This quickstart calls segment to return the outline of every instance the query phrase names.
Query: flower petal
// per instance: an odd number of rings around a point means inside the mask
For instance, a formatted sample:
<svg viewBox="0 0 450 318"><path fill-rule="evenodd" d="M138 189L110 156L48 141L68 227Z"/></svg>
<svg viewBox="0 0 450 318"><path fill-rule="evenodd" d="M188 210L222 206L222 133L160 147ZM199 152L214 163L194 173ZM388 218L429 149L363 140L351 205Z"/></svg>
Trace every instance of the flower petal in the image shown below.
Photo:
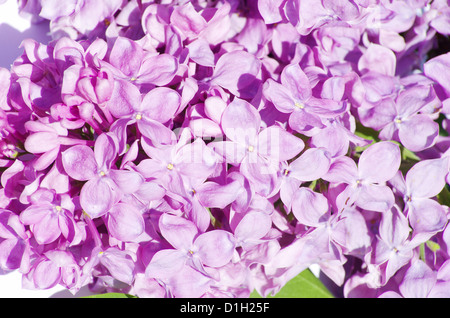
<svg viewBox="0 0 450 318"><path fill-rule="evenodd" d="M143 217L139 210L131 204L121 203L117 203L109 210L108 219L108 229L111 235L121 241L126 242L131 242L144 232L145 225Z"/></svg>
<svg viewBox="0 0 450 318"><path fill-rule="evenodd" d="M97 163L95 159L94 152L90 147L82 145L77 145L69 148L62 153L62 162L65 172L71 177L76 180L83 181L89 180L95 177L97 173L98 167Z"/></svg>
<svg viewBox="0 0 450 318"><path fill-rule="evenodd" d="M366 150L364 150L359 159L358 165L359 177L368 182L382 183L394 177L400 167L401 159L400 148L392 142L382 141L369 146Z"/></svg>
<svg viewBox="0 0 450 318"><path fill-rule="evenodd" d="M198 249L197 253L201 260L204 265L214 267L219 267L223 266L228 263L231 259L233 255L235 246L235 241L234 236L230 233L226 231L222 230L213 230L202 234L198 236L194 243L194 244Z"/></svg>
<svg viewBox="0 0 450 318"><path fill-rule="evenodd" d="M198 230L194 223L182 217L167 214L163 214L159 220L159 227L164 238L174 247L178 249L187 250L191 249L195 237L198 233Z"/></svg>

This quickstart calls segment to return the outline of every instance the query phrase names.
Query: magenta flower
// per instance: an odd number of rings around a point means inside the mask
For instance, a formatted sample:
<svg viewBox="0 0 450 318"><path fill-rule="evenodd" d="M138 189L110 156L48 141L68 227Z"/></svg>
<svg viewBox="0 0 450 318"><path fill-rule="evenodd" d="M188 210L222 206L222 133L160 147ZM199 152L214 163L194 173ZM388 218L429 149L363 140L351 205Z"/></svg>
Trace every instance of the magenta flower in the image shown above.
<svg viewBox="0 0 450 318"><path fill-rule="evenodd" d="M235 247L235 240L231 233L221 230L214 230L199 234L196 226L191 222L181 217L167 214L163 214L159 221L159 227L162 235L175 249L164 249L157 252L153 257L146 269L146 275L164 280L168 279L175 273L188 266L207 276L211 275L207 268L217 268L223 266L229 262L233 255Z"/></svg>
<svg viewBox="0 0 450 318"><path fill-rule="evenodd" d="M125 81L120 82L116 80L116 89L113 94L109 103L108 108L112 115L118 118L111 126L111 131L114 131L119 139L119 144L120 148L119 153L123 154L125 148L127 137L127 126L136 123L140 133L147 138L153 143L158 144L171 144L175 138L174 134L165 124L171 121L180 107L181 103L181 96L175 91L169 88L163 87L154 88L142 97L137 87Z"/></svg>
<svg viewBox="0 0 450 318"><path fill-rule="evenodd" d="M238 165L242 174L247 177L254 187L256 191L268 195L274 190L279 163L291 159L299 153L304 147L304 142L298 138L278 126L271 126L261 130L261 118L256 108L244 100L236 99L230 103L224 111L221 120L221 126L225 134L229 140L221 142L214 143L213 148L223 156L227 163L234 165Z"/></svg>
<svg viewBox="0 0 450 318"><path fill-rule="evenodd" d="M399 93L394 103L388 100L375 107L373 116L380 122L372 126L376 129L381 129L379 137L384 140L389 140L396 139L404 145L408 149L412 151L420 151L430 147L434 144L439 133L439 125L433 120L431 116L424 111L426 107L434 101L435 97L434 92L430 86L418 86L407 88Z"/></svg>
<svg viewBox="0 0 450 318"><path fill-rule="evenodd" d="M425 241L439 231L443 230L448 220L444 207L432 198L438 195L446 185L445 177L448 172L449 166L449 161L447 157L442 158L425 160L415 164L406 174L405 178L400 174L392 182L395 187L403 197L405 204L405 210L409 221L414 231L412 236L418 239L420 238Z"/></svg>
<svg viewBox="0 0 450 318"><path fill-rule="evenodd" d="M340 202L339 206L350 205L354 204L364 209L383 212L391 208L394 203L395 199L392 191L385 183L394 177L400 166L401 159L399 147L394 143L385 141L373 144L362 153L357 166L354 161L347 157L340 157L333 161L328 172L323 178L333 183L343 183L347 184L346 188L339 196L338 201Z"/></svg>
<svg viewBox="0 0 450 318"><path fill-rule="evenodd" d="M418 246L421 243L409 240L410 230L407 219L404 214L396 208L393 208L384 212L380 225L379 239L376 241L374 249L374 261L376 265L384 264L384 270L380 279L382 284L388 281L397 271L408 263L412 258L414 254L414 248Z"/></svg>
<svg viewBox="0 0 450 318"><path fill-rule="evenodd" d="M0 213L0 268L4 270L13 270L18 269L23 273L28 272L30 268L31 252L31 247L29 241L30 236L26 230L25 226L20 221L19 216L8 210L3 209Z"/></svg>
<svg viewBox="0 0 450 318"><path fill-rule="evenodd" d="M126 170L112 169L117 155L117 141L113 135L105 133L99 136L95 143L94 150L87 146L81 145L71 147L62 153L62 160L65 171L72 178L79 181L87 181L82 187L80 195L80 203L82 208L90 217L95 218L99 217L105 214L112 208L114 204L118 203L124 194L135 192L143 182L143 178L137 173L133 171ZM125 187L124 180L127 180Z"/></svg>
<svg viewBox="0 0 450 318"><path fill-rule="evenodd" d="M406 272L403 280L399 286L399 290L400 294L394 291L389 291L384 293L379 296L381 298L426 298L428 297L433 298L433 287L435 286L437 279L437 273L431 269L428 265L421 260L414 260L411 265Z"/></svg>
<svg viewBox="0 0 450 318"><path fill-rule="evenodd" d="M297 191L302 183L316 180L322 177L327 173L331 163L330 155L325 149L315 148L309 148L296 159L289 164L283 164L280 173L280 198L286 206L288 211L290 211Z"/></svg>
<svg viewBox="0 0 450 318"><path fill-rule="evenodd" d="M169 84L177 72L178 68L178 60L169 54L156 54L146 51L140 46L138 42L129 39L125 37L117 37L110 51L108 62L100 61L105 68L109 69L118 81L115 89L120 89L120 79L140 85L145 84L151 84L159 86L163 86Z"/></svg>
<svg viewBox="0 0 450 318"><path fill-rule="evenodd" d="M81 270L71 253L67 251L57 250L49 250L36 260L35 260L31 269L24 278L24 285L30 289L48 289L60 284L64 286L75 294L79 289L79 281L81 274Z"/></svg>
<svg viewBox="0 0 450 318"><path fill-rule="evenodd" d="M292 129L302 133L307 133L315 128L325 128L322 118L333 118L343 113L346 109L338 102L333 100L314 97L312 93L312 86L309 79L298 64L292 64L285 67L280 76L281 84L269 78L264 85L264 96L275 105L276 108L281 112L290 114L289 121L289 125Z"/></svg>
<svg viewBox="0 0 450 318"><path fill-rule="evenodd" d="M24 210L20 215L21 222L25 225L30 225L30 229L36 240L39 244L48 244L55 241L62 235L69 243L76 244L81 241L81 233L74 218L74 211L75 207L69 195L66 194L58 195L53 192L46 189L38 189L31 197L31 205Z"/></svg>

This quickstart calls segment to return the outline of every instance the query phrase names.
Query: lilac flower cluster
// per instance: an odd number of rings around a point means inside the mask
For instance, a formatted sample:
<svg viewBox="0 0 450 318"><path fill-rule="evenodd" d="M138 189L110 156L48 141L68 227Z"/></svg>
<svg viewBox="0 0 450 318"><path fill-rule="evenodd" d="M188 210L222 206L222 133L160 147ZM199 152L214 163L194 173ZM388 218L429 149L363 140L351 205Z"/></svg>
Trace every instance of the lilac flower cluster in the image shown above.
<svg viewBox="0 0 450 318"><path fill-rule="evenodd" d="M274 0L241 1L237 0L94 0L20 0L21 10L50 25L52 42L23 41L23 53L8 69L0 69L1 158L0 269L21 271L25 288L44 289L60 284L74 293L87 284L95 292L118 291L142 297L248 297L253 290L264 296L275 294L292 278L314 264L349 297L450 297L449 157L450 133L450 54L439 49L440 41L450 34L450 8L448 0Z"/></svg>

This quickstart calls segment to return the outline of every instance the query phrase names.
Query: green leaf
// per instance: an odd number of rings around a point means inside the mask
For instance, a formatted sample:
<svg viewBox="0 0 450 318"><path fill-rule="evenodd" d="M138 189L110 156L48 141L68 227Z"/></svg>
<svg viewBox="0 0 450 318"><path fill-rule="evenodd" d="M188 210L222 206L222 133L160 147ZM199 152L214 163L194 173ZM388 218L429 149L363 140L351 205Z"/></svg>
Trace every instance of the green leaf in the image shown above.
<svg viewBox="0 0 450 318"><path fill-rule="evenodd" d="M450 188L447 184L442 191L437 195L438 202L443 205L450 206Z"/></svg>
<svg viewBox="0 0 450 318"><path fill-rule="evenodd" d="M98 294L86 296L80 297L83 298L137 298L137 297L132 295L121 293L104 293L102 294Z"/></svg>
<svg viewBox="0 0 450 318"><path fill-rule="evenodd" d="M266 298L334 298L332 294L318 278L308 269L302 272L298 275L289 281L278 293L273 296L270 295ZM263 298L255 291L253 291L250 296L250 298Z"/></svg>

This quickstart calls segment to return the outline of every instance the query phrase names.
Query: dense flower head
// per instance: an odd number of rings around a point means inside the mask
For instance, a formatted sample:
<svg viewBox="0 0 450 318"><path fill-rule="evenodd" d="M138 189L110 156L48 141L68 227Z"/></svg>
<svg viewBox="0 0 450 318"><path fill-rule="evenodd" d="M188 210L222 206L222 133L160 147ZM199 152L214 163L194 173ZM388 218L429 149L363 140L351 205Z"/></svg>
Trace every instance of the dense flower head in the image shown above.
<svg viewBox="0 0 450 318"><path fill-rule="evenodd" d="M315 263L345 297L449 297L450 228L448 224L450 197L450 53L440 50L439 40L449 35L449 1L325 0L105 1L73 0L63 3L52 0L19 1L21 11L31 14L40 23L49 23L52 40L48 44L29 39L22 42L23 52L8 69L0 68L0 269L21 271L25 288L44 289L60 284L75 293L87 284L95 292L120 291L143 297L248 297L253 290L264 296L275 294L292 278Z"/></svg>

